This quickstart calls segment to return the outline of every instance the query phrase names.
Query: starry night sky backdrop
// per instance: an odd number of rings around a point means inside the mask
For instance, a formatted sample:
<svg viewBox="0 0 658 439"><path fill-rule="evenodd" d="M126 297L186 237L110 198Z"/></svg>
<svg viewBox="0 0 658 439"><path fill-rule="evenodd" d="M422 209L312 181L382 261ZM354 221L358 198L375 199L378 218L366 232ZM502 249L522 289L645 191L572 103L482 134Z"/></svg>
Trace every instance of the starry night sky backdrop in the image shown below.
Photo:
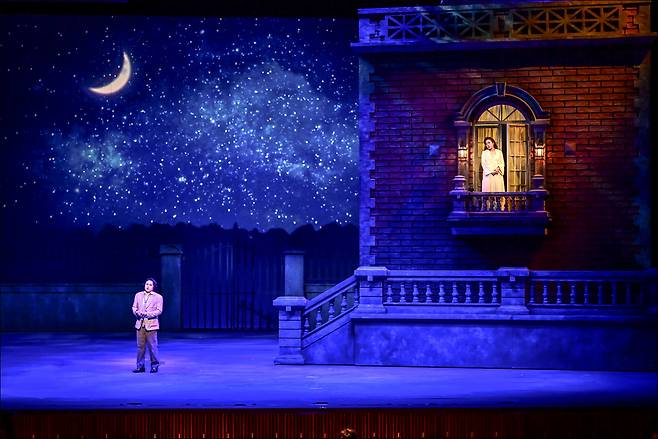
<svg viewBox="0 0 658 439"><path fill-rule="evenodd" d="M108 224L115 226L188 223L199 226L215 224L265 230L279 226L290 231L303 224L356 223L358 186L357 61L348 44L356 38L355 20L309 18L257 18L4 16L0 18L1 69L0 132L2 166L0 199L3 218L19 216L27 224L96 230ZM87 88L108 84L119 72L124 50L132 61L133 73L127 86L116 94L103 97L91 93Z"/></svg>

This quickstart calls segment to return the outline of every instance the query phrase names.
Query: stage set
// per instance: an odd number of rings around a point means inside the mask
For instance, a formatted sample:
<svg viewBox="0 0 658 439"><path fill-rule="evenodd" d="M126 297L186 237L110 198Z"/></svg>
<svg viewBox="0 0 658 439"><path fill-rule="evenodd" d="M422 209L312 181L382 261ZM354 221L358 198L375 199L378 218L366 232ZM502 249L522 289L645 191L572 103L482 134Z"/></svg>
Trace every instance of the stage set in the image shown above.
<svg viewBox="0 0 658 439"><path fill-rule="evenodd" d="M13 64L0 72L0 83L13 83L2 108L2 218L0 439L321 438L560 439L564 438L657 438L656 190L655 61L656 32L650 0L441 2L437 4L340 4L339 12L294 16L290 8L257 18L245 6L222 18L221 8L201 17L104 6L83 17L60 13L35 16L17 6L0 16L3 41ZM161 362L157 373L136 374L133 299L149 276L157 278L165 309L158 318Z"/></svg>
<svg viewBox="0 0 658 439"><path fill-rule="evenodd" d="M656 393L655 373L589 371L346 366L279 366L272 361L278 350L275 335L211 332L168 334L163 331L161 342L162 365L158 374L134 374L134 343L129 334L35 333L31 334L5 333L2 338L2 396L4 437L66 438L91 437L132 438L197 437L217 438L262 437L338 437L339 431L350 426L363 437L534 437L650 437Z"/></svg>

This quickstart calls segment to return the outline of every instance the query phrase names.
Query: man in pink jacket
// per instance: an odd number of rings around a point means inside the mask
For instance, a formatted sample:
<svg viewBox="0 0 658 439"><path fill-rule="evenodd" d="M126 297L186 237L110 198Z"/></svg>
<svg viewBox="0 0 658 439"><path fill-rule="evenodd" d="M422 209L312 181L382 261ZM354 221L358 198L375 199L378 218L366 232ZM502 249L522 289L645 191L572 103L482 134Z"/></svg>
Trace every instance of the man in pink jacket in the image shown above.
<svg viewBox="0 0 658 439"><path fill-rule="evenodd" d="M157 373L159 366L157 332L159 328L159 321L158 316L162 313L163 307L163 297L154 290L157 288L157 283L153 278L149 278L145 281L144 290L136 293L132 308L133 313L137 319L135 324L137 343L137 367L132 371L135 373L141 373L145 372L145 348L148 347L150 357L151 373Z"/></svg>

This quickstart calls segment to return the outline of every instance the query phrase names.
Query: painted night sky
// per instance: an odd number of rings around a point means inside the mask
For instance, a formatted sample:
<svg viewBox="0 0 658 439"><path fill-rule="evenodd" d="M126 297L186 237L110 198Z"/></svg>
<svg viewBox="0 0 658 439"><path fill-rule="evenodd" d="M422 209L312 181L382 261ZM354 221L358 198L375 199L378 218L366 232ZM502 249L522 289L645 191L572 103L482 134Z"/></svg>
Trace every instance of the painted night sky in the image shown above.
<svg viewBox="0 0 658 439"><path fill-rule="evenodd" d="M0 112L1 165L1 216L19 217L31 224L98 229L104 225L191 223L195 225L215 224L265 230L278 226L290 230L303 224L356 223L358 178L357 157L357 61L348 44L356 38L355 20L309 18L257 18L0 16L0 50L3 60L0 77L3 88ZM114 93L102 95L89 90L112 83L121 70L125 51L133 68L126 86Z"/></svg>

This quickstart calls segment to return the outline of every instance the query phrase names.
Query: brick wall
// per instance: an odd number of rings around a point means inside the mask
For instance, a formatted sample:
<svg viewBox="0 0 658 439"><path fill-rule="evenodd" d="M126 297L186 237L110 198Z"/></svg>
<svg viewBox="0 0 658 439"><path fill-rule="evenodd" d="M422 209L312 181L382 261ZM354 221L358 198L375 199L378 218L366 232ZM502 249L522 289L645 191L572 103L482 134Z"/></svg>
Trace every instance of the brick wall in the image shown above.
<svg viewBox="0 0 658 439"><path fill-rule="evenodd" d="M364 177L374 180L369 196L362 194L362 203L371 203L368 233L374 240L374 246L362 246L362 260L390 268L449 269L496 268L500 266L526 266L536 269L598 269L634 267L637 207L633 200L637 193L635 160L638 154L635 123L638 67L619 65L566 67L559 64L497 68L450 66L428 58L415 58L406 62L373 61L369 75L371 112L368 123L375 128L370 134L372 168ZM446 219L452 207L449 195L456 170L456 134L453 121L457 113L472 94L496 82L504 82L530 92L549 114L551 122L547 132L546 188L549 192L547 207L553 219L548 236L525 238L453 237ZM430 144L440 144L439 154L430 155Z"/></svg>

